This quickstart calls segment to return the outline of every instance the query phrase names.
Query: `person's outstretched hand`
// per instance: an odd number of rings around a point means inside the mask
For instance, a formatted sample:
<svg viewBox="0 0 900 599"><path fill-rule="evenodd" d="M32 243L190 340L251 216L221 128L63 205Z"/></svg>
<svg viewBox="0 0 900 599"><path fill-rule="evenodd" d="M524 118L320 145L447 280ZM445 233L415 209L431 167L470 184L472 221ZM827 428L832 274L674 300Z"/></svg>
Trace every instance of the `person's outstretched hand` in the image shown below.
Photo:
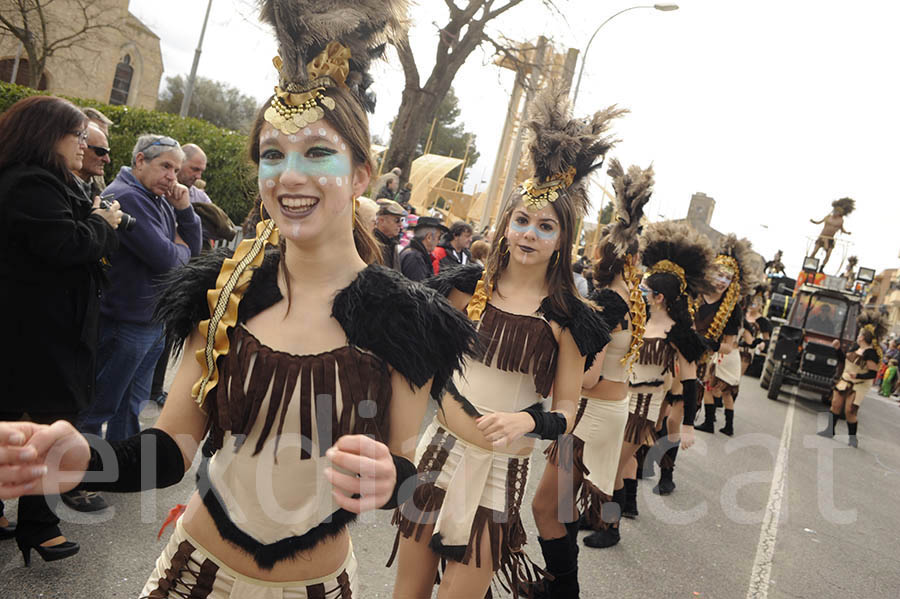
<svg viewBox="0 0 900 599"><path fill-rule="evenodd" d="M58 421L50 425L42 425L29 422L0 422L0 499L11 499L26 495L53 494L67 491L75 487L82 478L90 457L88 441L67 421Z"/></svg>

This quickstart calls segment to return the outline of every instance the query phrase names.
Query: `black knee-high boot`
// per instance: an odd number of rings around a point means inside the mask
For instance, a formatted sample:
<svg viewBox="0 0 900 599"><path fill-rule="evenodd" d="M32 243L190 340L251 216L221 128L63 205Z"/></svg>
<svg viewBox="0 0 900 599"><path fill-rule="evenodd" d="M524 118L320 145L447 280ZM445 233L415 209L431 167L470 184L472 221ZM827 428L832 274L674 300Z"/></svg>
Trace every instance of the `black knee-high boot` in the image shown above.
<svg viewBox="0 0 900 599"><path fill-rule="evenodd" d="M638 483L637 479L629 479L624 479L623 498L624 502L622 506L621 516L632 519L638 517L637 496Z"/></svg>
<svg viewBox="0 0 900 599"><path fill-rule="evenodd" d="M554 577L552 581L545 581L544 593L536 593L537 597L568 599L578 599L579 595L578 572L578 547L570 533L569 525L567 525L567 535L558 539L544 540L539 537L538 541L545 561L547 572ZM577 522L575 522L575 532L577 536Z"/></svg>
<svg viewBox="0 0 900 599"><path fill-rule="evenodd" d="M670 495L676 488L673 478L674 467L678 452L680 443L667 442L672 445L666 451L661 462L661 471L659 483L653 489L653 494L664 495Z"/></svg>
<svg viewBox="0 0 900 599"><path fill-rule="evenodd" d="M716 418L716 408L715 404L704 404L705 421L694 428L698 431L710 433L715 433L714 425Z"/></svg>
<svg viewBox="0 0 900 599"><path fill-rule="evenodd" d="M714 401L714 405L717 409L724 406L723 399L721 396L715 396L713 397Z"/></svg>
<svg viewBox="0 0 900 599"><path fill-rule="evenodd" d="M833 437L835 433L835 429L837 417L834 413L829 411L827 414L828 416L828 422L826 428L816 434L821 436L828 437Z"/></svg>
<svg viewBox="0 0 900 599"><path fill-rule="evenodd" d="M602 517L607 526L605 529L593 533L584 537L583 542L585 545L593 548L604 548L616 545L620 540L620 533L618 525L620 521L621 509L624 502L624 488L614 490L611 502L604 503L602 510Z"/></svg>
<svg viewBox="0 0 900 599"><path fill-rule="evenodd" d="M724 409L725 421L725 426L719 430L724 434L731 436L734 434L733 425L734 413L734 409Z"/></svg>
<svg viewBox="0 0 900 599"><path fill-rule="evenodd" d="M848 430L848 445L852 447L858 447L857 430L858 422L847 422Z"/></svg>

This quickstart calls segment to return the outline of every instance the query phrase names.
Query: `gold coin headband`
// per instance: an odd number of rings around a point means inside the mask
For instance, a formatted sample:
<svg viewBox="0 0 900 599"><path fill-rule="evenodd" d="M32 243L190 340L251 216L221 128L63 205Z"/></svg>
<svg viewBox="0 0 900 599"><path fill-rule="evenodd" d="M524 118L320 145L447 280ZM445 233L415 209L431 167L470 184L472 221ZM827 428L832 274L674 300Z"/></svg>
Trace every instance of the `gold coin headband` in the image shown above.
<svg viewBox="0 0 900 599"><path fill-rule="evenodd" d="M735 275L739 274L740 270L739 266L735 258L724 254L721 254L716 256L714 263L720 266L724 267L729 270Z"/></svg>
<svg viewBox="0 0 900 599"><path fill-rule="evenodd" d="M548 203L555 202L559 196L559 190L572 185L576 172L575 166L571 166L563 173L552 175L544 183L539 183L532 179L526 180L522 185L522 189L521 193L527 210L538 211L545 207Z"/></svg>
<svg viewBox="0 0 900 599"><path fill-rule="evenodd" d="M680 294L684 294L686 290L687 286L684 269L678 265L668 260L661 260L653 265L647 272L648 275L660 273L666 273L675 275L678 279L680 284Z"/></svg>
<svg viewBox="0 0 900 599"><path fill-rule="evenodd" d="M326 88L335 86L346 87L345 82L349 72L350 50L337 42L330 42L322 52L306 67L311 81L304 86L290 81L285 87L275 86L275 95L265 112L264 119L284 134L293 134L324 117L324 109L334 110L335 100L324 95ZM280 71L283 65L281 58L277 55L273 60L274 66Z"/></svg>

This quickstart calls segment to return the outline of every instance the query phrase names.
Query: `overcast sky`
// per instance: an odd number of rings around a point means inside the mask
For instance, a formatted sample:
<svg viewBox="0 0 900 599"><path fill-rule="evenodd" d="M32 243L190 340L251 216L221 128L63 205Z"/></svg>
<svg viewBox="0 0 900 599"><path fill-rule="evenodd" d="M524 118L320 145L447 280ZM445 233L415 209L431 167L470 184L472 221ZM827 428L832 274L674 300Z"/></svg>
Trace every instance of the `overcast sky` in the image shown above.
<svg viewBox="0 0 900 599"><path fill-rule="evenodd" d="M632 10L605 24L590 49L576 109L581 115L615 103L632 111L614 127L622 141L612 152L624 163L655 164L656 188L647 212L651 220L685 217L692 193L701 191L717 200L711 226L752 239L755 249L768 258L782 248L789 271L797 271L819 227L808 222L826 215L833 200L847 195L857 200L857 210L845 220L851 254L859 255L861 265L882 270L900 265L900 205L895 178L900 158L900 96L897 83L900 7L897 0L682 0L679 11ZM198 74L228 83L263 101L278 79L270 60L277 50L270 30L257 22L252 1L214 0ZM488 48L474 52L453 83L466 127L475 133L482 158L471 171L467 187L484 189L490 176L512 84L512 74L492 65ZM607 17L635 3L607 0L556 0L563 16L543 10L541 0L526 0L492 27L510 38L528 40L542 34L552 38L558 49L583 48L595 28ZM130 0L131 11L161 37L165 76L189 73L207 2L202 0ZM411 40L423 82L433 66L437 24L447 22L444 0L420 0L412 11ZM387 139L389 122L396 114L404 82L396 56L389 52L387 61L375 69L378 106L371 120L372 133ZM837 248L826 272L836 272L843 255ZM594 193L596 210L601 194Z"/></svg>

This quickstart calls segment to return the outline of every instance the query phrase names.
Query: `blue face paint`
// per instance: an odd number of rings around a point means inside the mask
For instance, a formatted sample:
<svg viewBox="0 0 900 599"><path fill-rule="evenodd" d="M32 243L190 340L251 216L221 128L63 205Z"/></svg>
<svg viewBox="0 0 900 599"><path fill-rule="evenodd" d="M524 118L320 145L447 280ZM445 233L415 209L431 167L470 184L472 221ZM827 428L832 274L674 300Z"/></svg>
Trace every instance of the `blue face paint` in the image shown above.
<svg viewBox="0 0 900 599"><path fill-rule="evenodd" d="M289 170L299 174L314 178L329 177L344 177L350 175L351 169L349 157L338 153L309 157L300 152L287 152L283 157L275 158L261 158L258 173L259 181L279 178Z"/></svg>
<svg viewBox="0 0 900 599"><path fill-rule="evenodd" d="M548 231L542 231L535 225L521 225L512 220L510 223L510 228L514 231L525 235L528 231L532 231L538 238L545 240L555 240L558 236L558 230Z"/></svg>

